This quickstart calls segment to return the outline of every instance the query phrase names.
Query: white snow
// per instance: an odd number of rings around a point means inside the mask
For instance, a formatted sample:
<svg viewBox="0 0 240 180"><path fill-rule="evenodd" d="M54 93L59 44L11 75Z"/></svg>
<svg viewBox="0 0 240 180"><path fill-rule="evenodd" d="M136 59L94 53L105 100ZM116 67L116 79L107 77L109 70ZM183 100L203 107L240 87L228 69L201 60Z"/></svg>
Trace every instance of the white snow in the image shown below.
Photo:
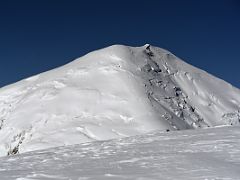
<svg viewBox="0 0 240 180"><path fill-rule="evenodd" d="M97 141L78 145L66 146L24 153L23 154L0 158L0 180L12 180L16 179L20 180L34 180L38 179L45 180L53 179L78 180L84 179L89 180L106 180L111 179L122 180L180 180L239 180L240 174L239 168L240 166L240 126L232 127L212 128L195 130L179 131L164 133L157 131L144 135L140 135L127 138L105 141Z"/></svg>
<svg viewBox="0 0 240 180"><path fill-rule="evenodd" d="M240 100L240 91L229 84L215 77L184 62L166 50L148 45L140 47L131 47L119 45L115 45L88 54L66 65L50 71L34 76L22 81L0 89L0 155L2 156L59 146L76 144L93 141L126 137L146 133L155 130L165 131L170 130L180 130L202 128L224 125L239 125L240 114L239 110Z"/></svg>

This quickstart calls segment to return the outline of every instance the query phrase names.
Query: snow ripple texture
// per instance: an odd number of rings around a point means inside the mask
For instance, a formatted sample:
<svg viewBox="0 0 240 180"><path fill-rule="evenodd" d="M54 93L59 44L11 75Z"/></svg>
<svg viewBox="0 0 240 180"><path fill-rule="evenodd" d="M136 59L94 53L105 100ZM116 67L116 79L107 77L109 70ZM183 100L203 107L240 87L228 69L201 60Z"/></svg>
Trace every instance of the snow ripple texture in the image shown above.
<svg viewBox="0 0 240 180"><path fill-rule="evenodd" d="M106 180L110 179L119 180L180 180L239 180L240 174L239 168L240 166L240 131L239 127L223 127L221 128L212 128L197 130L178 131L166 133L158 132L154 132L144 135L140 135L127 138L105 141L98 141L75 145L54 148L25 153L8 157L4 157L0 158L0 180L47 180L51 179L60 180Z"/></svg>

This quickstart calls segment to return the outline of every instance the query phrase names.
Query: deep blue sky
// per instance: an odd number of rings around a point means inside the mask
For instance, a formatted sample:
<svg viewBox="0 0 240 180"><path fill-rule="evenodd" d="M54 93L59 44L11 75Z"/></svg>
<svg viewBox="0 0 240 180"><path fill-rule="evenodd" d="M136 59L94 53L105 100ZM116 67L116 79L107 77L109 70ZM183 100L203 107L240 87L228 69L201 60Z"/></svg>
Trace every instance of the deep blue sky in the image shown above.
<svg viewBox="0 0 240 180"><path fill-rule="evenodd" d="M199 1L191 0L168 0L164 1L158 0L121 0L97 1L87 0L83 1L67 0L34 0L29 1L23 0L10 1L10 0L5 2L0 1L0 87L17 81L27 77L62 65L93 50L114 44L122 44L134 46L139 46L149 43L169 50L179 57L191 64L207 71L214 75L223 79L240 88L240 4L238 0L203 0Z"/></svg>

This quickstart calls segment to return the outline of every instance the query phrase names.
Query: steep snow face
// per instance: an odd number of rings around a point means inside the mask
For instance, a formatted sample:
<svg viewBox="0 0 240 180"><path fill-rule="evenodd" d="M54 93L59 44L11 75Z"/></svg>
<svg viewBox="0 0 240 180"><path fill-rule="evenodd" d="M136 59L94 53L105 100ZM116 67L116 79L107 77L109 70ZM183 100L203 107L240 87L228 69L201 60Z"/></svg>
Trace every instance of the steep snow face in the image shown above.
<svg viewBox="0 0 240 180"><path fill-rule="evenodd" d="M83 143L79 145L59 147L20 154L15 156L0 158L0 174L1 180L50 180L70 180L68 179L77 180L180 180L239 180L240 174L239 168L240 164L240 127L224 127L222 128L214 128L183 131L177 131L168 133L152 132L148 134L107 141Z"/></svg>
<svg viewBox="0 0 240 180"><path fill-rule="evenodd" d="M0 89L0 155L13 154L63 145L67 145L98 140L103 140L130 136L144 133L154 130L179 130L221 125L239 124L240 91L229 84L185 63L168 51L148 45L136 48L118 45L113 46L90 53L66 65L48 72L23 80L15 84Z"/></svg>

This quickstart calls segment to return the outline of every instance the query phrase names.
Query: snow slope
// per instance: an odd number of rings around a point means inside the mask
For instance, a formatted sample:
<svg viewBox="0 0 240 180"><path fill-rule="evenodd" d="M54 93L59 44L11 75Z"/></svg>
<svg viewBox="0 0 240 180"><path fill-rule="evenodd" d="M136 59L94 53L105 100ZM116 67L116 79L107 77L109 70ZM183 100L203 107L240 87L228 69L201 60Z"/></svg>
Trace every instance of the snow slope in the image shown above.
<svg viewBox="0 0 240 180"><path fill-rule="evenodd" d="M0 89L0 152L1 156L58 146L76 144L92 141L126 137L156 130L179 130L201 128L231 124L239 124L240 91L229 84L215 77L184 62L169 52L160 48L147 45L140 47L132 47L116 45L90 53L62 67L37 75Z"/></svg>
<svg viewBox="0 0 240 180"><path fill-rule="evenodd" d="M106 180L110 179L119 180L180 180L239 180L240 174L239 168L240 166L240 127L235 127L213 128L196 130L178 131L168 133L154 132L148 134L107 141L99 141L77 145L60 147L32 152L25 153L13 156L0 158L0 174L1 180L34 180L39 179L43 180L47 179L66 180Z"/></svg>

